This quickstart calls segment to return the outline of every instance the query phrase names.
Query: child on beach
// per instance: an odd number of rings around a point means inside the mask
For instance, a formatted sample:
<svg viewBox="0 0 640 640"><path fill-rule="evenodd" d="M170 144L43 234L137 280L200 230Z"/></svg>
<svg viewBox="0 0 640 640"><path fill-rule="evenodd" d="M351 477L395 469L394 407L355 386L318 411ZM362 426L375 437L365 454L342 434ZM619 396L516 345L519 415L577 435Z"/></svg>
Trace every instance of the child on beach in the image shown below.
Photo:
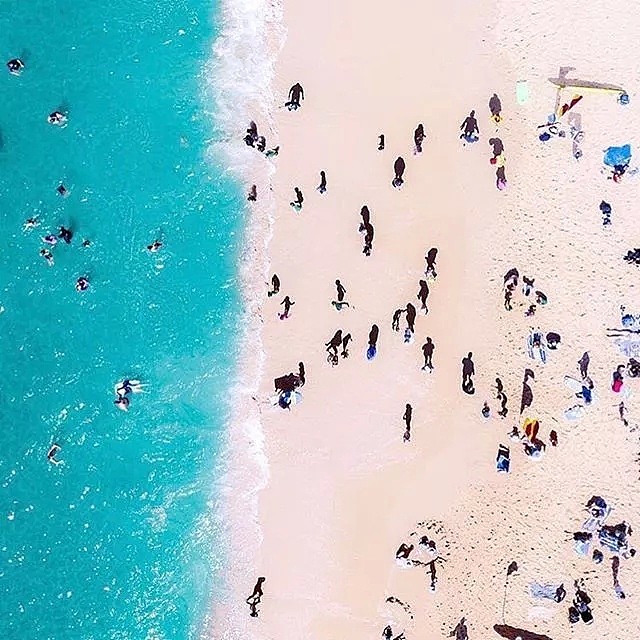
<svg viewBox="0 0 640 640"><path fill-rule="evenodd" d="M302 208L303 203L304 199L301 191L297 186L294 189L296 196L296 200L290 202L290 206L292 206L298 213Z"/></svg>
<svg viewBox="0 0 640 640"><path fill-rule="evenodd" d="M289 318L289 314L291 307L296 303L292 301L291 301L289 296L285 296L284 300L281 303L281 305L284 305L284 312L281 314L279 314L279 318L282 320Z"/></svg>
<svg viewBox="0 0 640 640"><path fill-rule="evenodd" d="M320 184L317 188L317 190L320 194L324 194L327 190L327 186L326 175L324 170L323 170L321 171L320 172L320 177L321 179Z"/></svg>
<svg viewBox="0 0 640 640"><path fill-rule="evenodd" d="M406 442L410 441L411 433L412 408L412 406L408 402L405 407L405 411L403 415L403 419L405 423L405 430L403 438L403 441Z"/></svg>

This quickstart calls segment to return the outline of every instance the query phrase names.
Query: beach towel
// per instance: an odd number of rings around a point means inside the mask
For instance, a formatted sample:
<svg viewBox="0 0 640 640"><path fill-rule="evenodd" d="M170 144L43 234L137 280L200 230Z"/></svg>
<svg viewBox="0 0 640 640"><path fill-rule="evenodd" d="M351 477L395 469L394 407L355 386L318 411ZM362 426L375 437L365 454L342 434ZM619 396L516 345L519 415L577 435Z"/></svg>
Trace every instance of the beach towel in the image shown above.
<svg viewBox="0 0 640 640"><path fill-rule="evenodd" d="M624 166L628 165L632 157L630 144L616 147L612 146L607 148L604 153L603 161L605 165L613 167L620 166Z"/></svg>

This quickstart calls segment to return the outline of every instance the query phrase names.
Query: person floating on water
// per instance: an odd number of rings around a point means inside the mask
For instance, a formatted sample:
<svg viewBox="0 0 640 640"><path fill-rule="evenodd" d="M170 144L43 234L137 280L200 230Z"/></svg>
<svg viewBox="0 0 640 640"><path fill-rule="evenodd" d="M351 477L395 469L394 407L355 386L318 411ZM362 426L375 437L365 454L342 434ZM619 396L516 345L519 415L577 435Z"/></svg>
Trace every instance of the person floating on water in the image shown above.
<svg viewBox="0 0 640 640"><path fill-rule="evenodd" d="M46 244L50 245L51 246L55 246L57 243L57 238L56 236L52 234L48 234L42 238L42 241Z"/></svg>
<svg viewBox="0 0 640 640"><path fill-rule="evenodd" d="M85 277L79 277L76 282L76 283L75 287L76 291L81 292L87 291L89 287L89 280Z"/></svg>
<svg viewBox="0 0 640 640"><path fill-rule="evenodd" d="M478 140L479 136L479 130L474 110L472 110L467 118L462 122L460 129L463 132L460 136L461 139L464 139L468 142L474 142Z"/></svg>
<svg viewBox="0 0 640 640"><path fill-rule="evenodd" d="M61 126L67 123L68 118L66 114L57 110L50 113L47 119L49 123L55 126Z"/></svg>
<svg viewBox="0 0 640 640"><path fill-rule="evenodd" d="M62 197L68 197L69 193L70 193L63 183L60 183L56 189L57 193Z"/></svg>
<svg viewBox="0 0 640 640"><path fill-rule="evenodd" d="M304 99L304 91L302 86L298 82L290 88L288 96L288 102L285 103L285 106L290 110L297 110L301 106L300 101Z"/></svg>
<svg viewBox="0 0 640 640"><path fill-rule="evenodd" d="M127 412L130 404L129 394L134 393L140 393L144 390L141 381L136 379L125 379L116 385L115 386L116 399L114 400L114 404L120 409Z"/></svg>
<svg viewBox="0 0 640 640"><path fill-rule="evenodd" d="M61 451L61 446L54 442L48 451L47 456L48 461L52 464L57 465L64 463L61 461L56 459L56 455Z"/></svg>
<svg viewBox="0 0 640 640"><path fill-rule="evenodd" d="M10 73L17 76L20 75L24 68L24 64L21 59L17 58L13 58L6 63L6 65Z"/></svg>
<svg viewBox="0 0 640 640"><path fill-rule="evenodd" d="M45 259L49 267L53 267L54 265L54 259L52 254L49 250L42 248L39 253Z"/></svg>
<svg viewBox="0 0 640 640"><path fill-rule="evenodd" d="M39 218L35 217L29 217L23 224L23 231L29 231L33 229L38 227L40 224Z"/></svg>
<svg viewBox="0 0 640 640"><path fill-rule="evenodd" d="M62 239L66 244L70 244L73 237L73 231L63 226L61 226L59 230L58 237Z"/></svg>
<svg viewBox="0 0 640 640"><path fill-rule="evenodd" d="M150 253L154 253L159 251L162 248L163 244L160 240L156 239L149 245L147 245L147 249Z"/></svg>

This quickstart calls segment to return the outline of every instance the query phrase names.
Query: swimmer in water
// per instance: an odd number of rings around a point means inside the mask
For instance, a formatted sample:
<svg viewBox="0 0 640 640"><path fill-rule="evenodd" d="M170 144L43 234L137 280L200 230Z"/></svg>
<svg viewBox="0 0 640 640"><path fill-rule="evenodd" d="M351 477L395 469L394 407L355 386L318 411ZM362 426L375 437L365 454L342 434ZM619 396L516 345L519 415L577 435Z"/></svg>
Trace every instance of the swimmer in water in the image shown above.
<svg viewBox="0 0 640 640"><path fill-rule="evenodd" d="M52 254L49 250L45 249L41 249L40 251L40 255L47 261L48 266L53 267L54 265L54 259Z"/></svg>
<svg viewBox="0 0 640 640"><path fill-rule="evenodd" d="M68 190L63 183L59 183L61 184L56 188L57 193L61 196L63 197L67 197L69 195L69 191Z"/></svg>
<svg viewBox="0 0 640 640"><path fill-rule="evenodd" d="M24 68L24 64L19 58L15 58L7 61L7 67L9 71L12 75L20 75Z"/></svg>
<svg viewBox="0 0 640 640"><path fill-rule="evenodd" d="M130 393L139 393L143 391L143 387L141 381L136 379L124 379L123 381L115 386L115 392L118 397L123 397Z"/></svg>
<svg viewBox="0 0 640 640"><path fill-rule="evenodd" d="M42 240L45 243L53 246L57 244L57 238L54 234L50 234L48 235L43 237Z"/></svg>
<svg viewBox="0 0 640 640"><path fill-rule="evenodd" d="M82 245L80 245L84 248L90 247L91 245L91 241L87 239L86 239L82 241Z"/></svg>
<svg viewBox="0 0 640 640"><path fill-rule="evenodd" d="M49 124L56 126L61 126L67 123L67 116L60 111L56 110L49 114L48 119Z"/></svg>
<svg viewBox="0 0 640 640"><path fill-rule="evenodd" d="M121 396L114 400L114 404L121 410L126 411L128 411L129 406L130 402L128 398L124 396Z"/></svg>
<svg viewBox="0 0 640 640"><path fill-rule="evenodd" d="M61 446L56 443L53 443L50 448L47 454L47 458L49 462L55 465L63 464L61 463L63 462L58 460L54 457L58 454L57 453L61 451Z"/></svg>
<svg viewBox="0 0 640 640"><path fill-rule="evenodd" d="M147 250L152 253L159 251L159 249L163 246L162 242L158 240L154 240L153 244L147 245Z"/></svg>
<svg viewBox="0 0 640 640"><path fill-rule="evenodd" d="M31 230L39 226L41 224L40 223L37 217L29 217L23 224L23 231L26 231Z"/></svg>
<svg viewBox="0 0 640 640"><path fill-rule="evenodd" d="M89 289L89 282L87 278L85 277L79 277L76 282L75 289L79 292L83 292Z"/></svg>
<svg viewBox="0 0 640 640"><path fill-rule="evenodd" d="M69 229L68 229L63 226L61 226L59 232L58 237L62 239L66 244L70 244L73 236L73 232Z"/></svg>

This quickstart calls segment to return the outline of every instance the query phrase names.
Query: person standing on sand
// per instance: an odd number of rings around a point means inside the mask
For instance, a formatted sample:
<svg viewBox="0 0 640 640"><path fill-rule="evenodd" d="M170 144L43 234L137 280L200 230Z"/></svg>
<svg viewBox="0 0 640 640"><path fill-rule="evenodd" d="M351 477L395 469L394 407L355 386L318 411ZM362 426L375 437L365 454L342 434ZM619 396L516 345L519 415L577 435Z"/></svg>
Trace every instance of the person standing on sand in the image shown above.
<svg viewBox="0 0 640 640"><path fill-rule="evenodd" d="M338 278L335 282L337 293L337 301L335 300L332 301L332 305L337 309L335 310L341 311L344 306L349 307L349 303L344 300L346 291L344 287Z"/></svg>
<svg viewBox="0 0 640 640"><path fill-rule="evenodd" d="M285 106L290 110L297 110L301 106L300 101L304 99L304 92L303 88L299 83L295 83L289 90L288 98L288 102L285 103Z"/></svg>
<svg viewBox="0 0 640 640"><path fill-rule="evenodd" d="M473 382L472 377L475 373L475 368L472 358L473 354L470 351L467 356L462 359L462 387L465 393L471 393L471 389L473 389Z"/></svg>
<svg viewBox="0 0 640 640"><path fill-rule="evenodd" d="M265 577L259 577L255 585L252 594L245 600L250 607L250 617L258 617L257 605L260 603L263 595L263 591L262 586L266 579Z"/></svg>
<svg viewBox="0 0 640 640"><path fill-rule="evenodd" d="M465 618L463 617L456 626L454 630L450 632L449 637L455 637L455 640L468 640L468 632L467 627L465 623Z"/></svg>
<svg viewBox="0 0 640 640"><path fill-rule="evenodd" d="M272 287L272 291L268 291L267 295L270 297L279 293L280 289L280 281L278 276L274 273L271 280Z"/></svg>
<svg viewBox="0 0 640 640"><path fill-rule="evenodd" d="M359 226L359 232L365 231L365 226L370 223L370 212L367 206L365 204L361 209L360 216L361 214L362 221Z"/></svg>
<svg viewBox="0 0 640 640"><path fill-rule="evenodd" d="M397 309L394 313L392 319L392 330L397 331L399 331L400 327L399 323L401 315L407 310L405 309Z"/></svg>
<svg viewBox="0 0 640 640"><path fill-rule="evenodd" d="M581 376L584 381L588 376L588 369L590 361L589 352L584 352L578 363L579 368Z"/></svg>
<svg viewBox="0 0 640 640"><path fill-rule="evenodd" d="M378 144L378 148L377 146L378 151L383 151L385 147L385 138L384 134L380 134L378 137L379 139Z"/></svg>
<svg viewBox="0 0 640 640"><path fill-rule="evenodd" d="M415 332L415 321L417 313L415 307L412 303L407 303L405 310L406 314L407 327L412 334Z"/></svg>
<svg viewBox="0 0 640 640"><path fill-rule="evenodd" d="M430 369L428 371L433 371L432 357L435 347L431 337L427 337L425 342L422 346L422 350L424 358L424 364L422 370Z"/></svg>
<svg viewBox="0 0 640 640"><path fill-rule="evenodd" d="M295 210L299 212L302 208L304 200L303 195L301 191L297 186L294 189L296 196L296 200L290 202L290 206L292 206Z"/></svg>
<svg viewBox="0 0 640 640"><path fill-rule="evenodd" d="M425 311L425 316L428 312L428 310L426 302L429 295L429 289L428 285L426 281L421 279L419 283L420 288L416 298L421 302L421 309Z"/></svg>
<svg viewBox="0 0 640 640"><path fill-rule="evenodd" d="M320 194L324 194L327 190L327 184L326 175L324 170L323 170L321 171L320 172L320 178L321 178L319 186L318 185L317 190Z"/></svg>
<svg viewBox="0 0 640 640"><path fill-rule="evenodd" d="M424 140L426 136L425 135L424 128L421 122L417 127L414 132L414 136L415 152L417 154L422 153L422 145Z"/></svg>
<svg viewBox="0 0 640 640"><path fill-rule="evenodd" d="M364 255L368 257L371 255L373 238L374 238L374 228L372 224L366 223L364 226L364 231L365 231L363 251Z"/></svg>
<svg viewBox="0 0 640 640"><path fill-rule="evenodd" d="M462 122L460 129L462 133L459 138L469 141L474 141L478 139L479 135L479 130L474 110L472 110L467 118Z"/></svg>
<svg viewBox="0 0 640 640"><path fill-rule="evenodd" d="M429 277L430 274L434 279L438 276L435 270L435 265L438 249L433 246L428 252L425 259L427 263L426 267L425 276Z"/></svg>
<svg viewBox="0 0 640 640"><path fill-rule="evenodd" d="M296 303L292 301L291 301L289 297L290 296L285 296L284 300L281 303L281 305L284 305L284 312L279 316L281 320L289 318L289 314L291 307Z"/></svg>
<svg viewBox="0 0 640 640"><path fill-rule="evenodd" d="M403 415L403 421L404 419L406 429L402 440L406 442L410 441L410 437L412 414L412 408L411 404L407 403L405 407L405 411Z"/></svg>
<svg viewBox="0 0 640 640"><path fill-rule="evenodd" d="M396 188L400 188L404 183L403 176L406 166L404 159L402 157L398 157L394 163L394 170L395 176L392 181L392 185Z"/></svg>
<svg viewBox="0 0 640 640"><path fill-rule="evenodd" d="M366 355L368 360L374 359L377 354L377 342L379 334L379 327L375 324L373 324L369 333L368 342L368 347Z"/></svg>
<svg viewBox="0 0 640 640"><path fill-rule="evenodd" d="M498 165L496 171L496 188L499 190L503 190L507 187L507 182L505 172L504 158L504 154L503 154L497 158Z"/></svg>
<svg viewBox="0 0 640 640"><path fill-rule="evenodd" d="M335 356L337 361L337 350L340 346L342 342L342 330L338 329L335 333L329 342L325 344L327 352Z"/></svg>
<svg viewBox="0 0 640 640"><path fill-rule="evenodd" d="M492 97L490 98L489 103L489 109L491 113L491 116L497 125L501 120L501 102L498 96L494 93Z"/></svg>
<svg viewBox="0 0 640 640"><path fill-rule="evenodd" d="M350 333L347 333L342 339L342 348L341 355L343 358L347 358L349 356L348 347L349 342L352 341L352 337Z"/></svg>
<svg viewBox="0 0 640 640"><path fill-rule="evenodd" d="M303 362L299 362L299 370L298 377L300 381L300 386L304 386L306 382L306 376L305 367Z"/></svg>

